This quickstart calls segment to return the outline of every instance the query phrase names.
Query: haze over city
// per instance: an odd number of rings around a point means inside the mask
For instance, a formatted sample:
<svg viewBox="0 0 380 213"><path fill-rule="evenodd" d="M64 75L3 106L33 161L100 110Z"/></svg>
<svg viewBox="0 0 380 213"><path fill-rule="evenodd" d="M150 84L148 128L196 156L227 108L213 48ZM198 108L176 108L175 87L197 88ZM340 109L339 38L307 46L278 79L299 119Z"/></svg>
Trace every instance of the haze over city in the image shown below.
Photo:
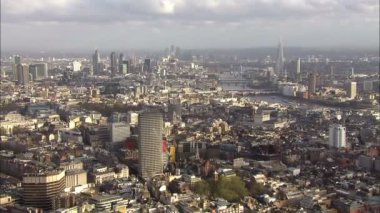
<svg viewBox="0 0 380 213"><path fill-rule="evenodd" d="M118 0L99 1L87 0L56 0L52 1L38 0L2 0L1 5L1 51L21 50L36 51L88 51L96 48L109 50L146 49L162 49L171 44L176 44L185 49L234 48L271 47L276 45L279 37L283 38L285 46L322 48L329 47L354 47L376 49L379 45L379 1L373 0L247 0L240 1L226 0L207 0L203 1L183 0L146 0L138 1L130 0L126 1Z"/></svg>

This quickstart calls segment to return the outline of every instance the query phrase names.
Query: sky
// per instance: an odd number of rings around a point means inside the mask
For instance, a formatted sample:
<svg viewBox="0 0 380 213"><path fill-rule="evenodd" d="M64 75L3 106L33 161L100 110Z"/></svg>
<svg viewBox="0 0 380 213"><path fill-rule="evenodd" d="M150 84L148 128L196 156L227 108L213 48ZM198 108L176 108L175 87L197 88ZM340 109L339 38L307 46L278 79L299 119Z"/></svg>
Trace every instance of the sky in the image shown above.
<svg viewBox="0 0 380 213"><path fill-rule="evenodd" d="M230 48L244 48L276 46L281 36L284 46L309 47L366 47L379 48L379 0L374 0L1 0L1 51L12 50L45 51L54 50L70 51L74 50L112 49L116 50L139 49L163 49L173 44L185 49Z"/></svg>

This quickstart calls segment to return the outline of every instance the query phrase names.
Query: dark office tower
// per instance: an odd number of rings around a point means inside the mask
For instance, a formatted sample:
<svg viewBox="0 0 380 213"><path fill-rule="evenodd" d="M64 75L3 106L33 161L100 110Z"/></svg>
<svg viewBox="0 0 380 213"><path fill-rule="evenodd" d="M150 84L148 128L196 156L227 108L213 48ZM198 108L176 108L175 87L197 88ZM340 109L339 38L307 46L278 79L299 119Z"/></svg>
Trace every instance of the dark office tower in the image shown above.
<svg viewBox="0 0 380 213"><path fill-rule="evenodd" d="M175 52L175 57L178 58L181 56L181 52L180 47L176 47Z"/></svg>
<svg viewBox="0 0 380 213"><path fill-rule="evenodd" d="M57 170L47 171L37 173L25 174L22 179L22 195L23 205L31 207L35 207L40 208L47 211L54 210L58 208L55 204L55 200L59 195L65 188L65 170L61 169Z"/></svg>
<svg viewBox="0 0 380 213"><path fill-rule="evenodd" d="M330 67L330 80L333 81L334 79L334 67L332 64Z"/></svg>
<svg viewBox="0 0 380 213"><path fill-rule="evenodd" d="M309 74L308 83L308 87L309 95L312 94L313 94L317 91L316 90L317 77L315 73L311 73Z"/></svg>
<svg viewBox="0 0 380 213"><path fill-rule="evenodd" d="M151 71L151 63L150 59L145 59L144 62L143 71L146 72L150 73Z"/></svg>
<svg viewBox="0 0 380 213"><path fill-rule="evenodd" d="M21 57L19 55L15 55L14 58L14 64L17 64L15 65L20 64L21 64Z"/></svg>
<svg viewBox="0 0 380 213"><path fill-rule="evenodd" d="M284 75L284 59L283 46L281 38L279 41L277 53L276 65L275 66L275 71L277 75L282 76Z"/></svg>
<svg viewBox="0 0 380 213"><path fill-rule="evenodd" d="M18 76L17 67L18 64L21 64L21 57L19 55L15 55L14 58L14 60L12 65L12 69L14 76L14 80L18 80Z"/></svg>
<svg viewBox="0 0 380 213"><path fill-rule="evenodd" d="M118 63L119 61L118 71L119 73L123 73L123 65L124 57L123 53L121 53L119 54L119 58Z"/></svg>
<svg viewBox="0 0 380 213"><path fill-rule="evenodd" d="M31 80L39 80L46 79L48 76L48 67L46 63L42 63L38 64L31 64L29 67L29 72L32 76L33 79Z"/></svg>
<svg viewBox="0 0 380 213"><path fill-rule="evenodd" d="M115 52L111 52L110 57L110 62L111 72L112 74L116 74L118 70L117 57Z"/></svg>
<svg viewBox="0 0 380 213"><path fill-rule="evenodd" d="M139 121L139 173L141 177L146 178L150 178L157 174L162 174L163 172L162 144L163 124L163 118L161 113L155 112L145 112L140 114L138 119Z"/></svg>
<svg viewBox="0 0 380 213"><path fill-rule="evenodd" d="M129 61L125 60L121 62L121 69L120 73L123 74L127 74L129 71Z"/></svg>
<svg viewBox="0 0 380 213"><path fill-rule="evenodd" d="M16 70L17 68L17 78L18 84L22 85L26 85L28 84L30 79L29 76L29 67L26 65L22 64L18 64Z"/></svg>
<svg viewBox="0 0 380 213"><path fill-rule="evenodd" d="M93 74L97 75L101 71L99 66L100 60L100 55L97 49L96 49L94 54L93 55Z"/></svg>

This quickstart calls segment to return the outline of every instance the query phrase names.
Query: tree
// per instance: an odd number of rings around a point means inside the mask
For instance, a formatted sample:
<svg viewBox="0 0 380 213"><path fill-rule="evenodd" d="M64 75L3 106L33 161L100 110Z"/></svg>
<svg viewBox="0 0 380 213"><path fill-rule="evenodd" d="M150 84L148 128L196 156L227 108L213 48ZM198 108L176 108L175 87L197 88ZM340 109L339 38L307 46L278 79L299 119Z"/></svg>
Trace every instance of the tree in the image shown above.
<svg viewBox="0 0 380 213"><path fill-rule="evenodd" d="M226 177L221 177L218 181L216 185L214 193L213 193L215 197L221 197L225 199L230 202L236 202L238 201L245 196L249 194L247 189L246 188L244 183L241 179L240 177L236 176L235 177L225 178Z"/></svg>
<svg viewBox="0 0 380 213"><path fill-rule="evenodd" d="M255 182L254 182L250 185L249 190L250 192L254 197L257 196L261 195L265 193L265 188L263 184Z"/></svg>
<svg viewBox="0 0 380 213"><path fill-rule="evenodd" d="M197 194L201 195L210 196L211 194L211 189L210 185L207 181L203 180L200 181L195 183L194 186L194 192Z"/></svg>

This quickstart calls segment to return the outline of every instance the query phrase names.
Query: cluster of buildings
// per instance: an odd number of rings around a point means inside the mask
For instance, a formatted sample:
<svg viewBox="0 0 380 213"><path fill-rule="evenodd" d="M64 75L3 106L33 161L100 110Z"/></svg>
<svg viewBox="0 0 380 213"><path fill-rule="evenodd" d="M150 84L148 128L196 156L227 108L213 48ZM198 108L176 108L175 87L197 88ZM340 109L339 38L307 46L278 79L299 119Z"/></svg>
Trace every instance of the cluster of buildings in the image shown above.
<svg viewBox="0 0 380 213"><path fill-rule="evenodd" d="M306 97L339 96L339 90L345 85L346 77L334 80L336 89L327 90L324 86L319 86L317 74L309 74L308 85L302 80L301 59L296 60L294 82L284 81L291 78L291 72L287 72L281 43L274 68L255 68L251 65L241 66L215 62L206 63L196 57L191 61L179 60L180 49L172 46L162 58L124 60L124 55L112 52L109 59L101 59L97 50L91 60L56 60L57 66L31 64L27 69L18 56L14 57L15 78L3 76L1 85L0 148L0 211L13 212L240 212L380 212L380 113L372 106L378 106L379 93L374 86L377 82L364 80L362 91L358 91L356 83L361 77L351 76L348 93L341 93L356 101L371 94L376 103L360 107L347 107L305 102L300 103L298 99L287 99L279 95L296 96L307 91ZM255 87L258 78L269 84L276 78L275 84L255 90L246 87ZM214 188L223 186L224 181L234 184L228 192ZM240 76L238 80L221 79L227 72L229 76ZM226 84L237 86L244 84L243 89L226 89Z"/></svg>

